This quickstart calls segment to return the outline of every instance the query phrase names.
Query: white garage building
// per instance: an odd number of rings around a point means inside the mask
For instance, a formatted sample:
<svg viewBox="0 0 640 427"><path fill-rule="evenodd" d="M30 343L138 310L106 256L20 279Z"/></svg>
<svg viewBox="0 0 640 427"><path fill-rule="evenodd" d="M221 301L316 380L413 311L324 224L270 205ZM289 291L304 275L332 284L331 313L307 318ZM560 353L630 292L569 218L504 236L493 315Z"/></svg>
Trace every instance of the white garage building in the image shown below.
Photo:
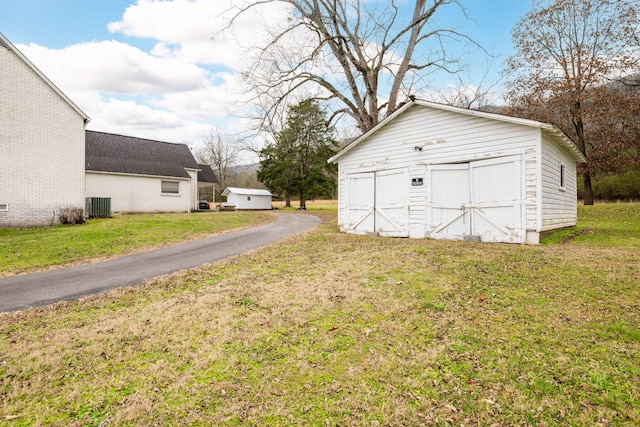
<svg viewBox="0 0 640 427"><path fill-rule="evenodd" d="M351 143L328 161L339 164L339 227L348 233L386 236L538 244L542 232L575 225L577 216L576 163L586 161L576 145L552 124L460 108L418 100L414 100L404 105L374 128Z"/></svg>

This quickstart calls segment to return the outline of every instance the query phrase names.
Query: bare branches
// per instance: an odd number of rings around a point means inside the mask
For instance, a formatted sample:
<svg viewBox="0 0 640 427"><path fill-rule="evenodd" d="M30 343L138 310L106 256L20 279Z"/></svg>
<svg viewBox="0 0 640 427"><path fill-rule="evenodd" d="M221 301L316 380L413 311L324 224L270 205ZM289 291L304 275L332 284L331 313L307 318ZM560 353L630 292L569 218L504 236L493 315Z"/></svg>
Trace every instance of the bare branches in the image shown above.
<svg viewBox="0 0 640 427"><path fill-rule="evenodd" d="M453 29L436 27L433 22L439 10L446 7L457 7L466 18L466 14L459 0L417 0L412 4L394 1L322 0L257 0L238 8L231 22L251 8L268 4L286 5L291 11L291 20L273 28L271 40L257 52L254 63L245 75L250 90L257 98L276 97L280 99L271 103L272 107L296 102L308 98L331 100L329 110L344 112L354 119L361 133L375 126L383 116L392 113L398 106L398 97L411 90L411 84L417 80L417 76L436 68L447 70L452 61L447 57L445 41L471 40ZM275 112L270 107L266 113Z"/></svg>
<svg viewBox="0 0 640 427"><path fill-rule="evenodd" d="M230 172L233 166L236 166L239 156L239 146L237 142L229 137L223 135L212 128L209 135L203 139L204 145L195 151L195 156L198 162L210 165L216 174L222 188L226 187Z"/></svg>
<svg viewBox="0 0 640 427"><path fill-rule="evenodd" d="M517 54L508 61L510 70L515 77L509 84L509 97L511 104L533 118L556 122L572 137L587 159L587 164L583 170L585 197L585 204L592 204L590 174L597 169L610 168L609 162L600 154L608 153L609 158L615 158L606 147L612 147L612 140L629 140L628 134L619 133L617 137L611 138L616 126L604 125L605 121L599 111L606 110L610 115L615 113L621 122L629 120L628 108L623 109L615 108L610 101L614 97L603 95L602 87L609 81L637 72L637 66L640 55L637 8L637 2L630 0L542 0L535 2L535 7L513 29L513 39ZM636 100L629 105L638 105Z"/></svg>
<svg viewBox="0 0 640 427"><path fill-rule="evenodd" d="M431 94L427 95L427 99L437 102L468 109L487 110L496 104L499 97L494 90L500 82L500 80L490 82L488 79L489 68L488 68L477 86L464 81L462 77L458 74L458 85L451 85L447 88Z"/></svg>

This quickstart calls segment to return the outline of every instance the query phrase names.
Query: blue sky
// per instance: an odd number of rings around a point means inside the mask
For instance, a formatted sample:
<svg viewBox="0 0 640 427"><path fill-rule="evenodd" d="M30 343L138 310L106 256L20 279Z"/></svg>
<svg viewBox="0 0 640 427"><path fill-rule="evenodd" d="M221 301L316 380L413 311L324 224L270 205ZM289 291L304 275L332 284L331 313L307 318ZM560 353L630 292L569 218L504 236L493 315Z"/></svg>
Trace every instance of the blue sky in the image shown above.
<svg viewBox="0 0 640 427"><path fill-rule="evenodd" d="M241 97L237 92L237 71L242 68L242 58L237 58L238 49L228 41L214 43L209 38L222 23L218 17L229 5L227 0L0 0L0 31L77 104L92 118L89 129L198 145L213 127L228 133L240 132L248 123L239 117L243 115ZM464 20L453 10L440 16L441 21L468 35L495 56L482 85L497 83L505 59L511 52L511 29L531 5L531 0L462 0L472 21ZM489 61L480 50L472 46L460 47L460 57L471 66L459 78L466 84L477 85L487 72ZM433 78L429 90L446 91L448 86L459 84L457 76L439 75ZM246 44L257 21L248 15L237 31L237 36ZM264 12L267 19L276 20L282 16L279 10Z"/></svg>
<svg viewBox="0 0 640 427"><path fill-rule="evenodd" d="M5 35L15 44L36 43L52 49L59 49L71 44L94 40L114 38L118 36L108 32L107 23L121 19L123 12L132 1L128 0L0 0L0 27Z"/></svg>

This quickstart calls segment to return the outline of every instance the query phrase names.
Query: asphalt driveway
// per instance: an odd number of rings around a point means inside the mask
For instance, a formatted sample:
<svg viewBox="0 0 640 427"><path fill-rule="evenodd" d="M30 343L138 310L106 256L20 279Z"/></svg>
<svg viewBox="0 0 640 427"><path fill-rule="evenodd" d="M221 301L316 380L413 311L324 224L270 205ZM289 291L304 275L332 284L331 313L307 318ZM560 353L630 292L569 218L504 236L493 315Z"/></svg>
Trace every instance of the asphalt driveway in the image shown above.
<svg viewBox="0 0 640 427"><path fill-rule="evenodd" d="M79 299L84 296L103 292L120 287L135 285L161 275L192 268L255 249L296 234L320 224L320 219L311 215L288 213L277 213L278 219L274 222L257 227L174 245L164 248L116 258L106 261L30 274L16 276L0 279L0 312L21 310L29 307L45 305L59 301Z"/></svg>

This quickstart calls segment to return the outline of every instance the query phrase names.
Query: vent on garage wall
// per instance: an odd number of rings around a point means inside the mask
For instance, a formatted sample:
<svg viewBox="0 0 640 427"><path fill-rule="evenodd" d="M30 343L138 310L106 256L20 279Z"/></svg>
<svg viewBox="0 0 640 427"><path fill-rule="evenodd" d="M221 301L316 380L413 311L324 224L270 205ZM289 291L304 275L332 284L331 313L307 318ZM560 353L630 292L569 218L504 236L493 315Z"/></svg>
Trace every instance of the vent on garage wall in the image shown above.
<svg viewBox="0 0 640 427"><path fill-rule="evenodd" d="M8 211L9 209L9 204L7 203L0 203L0 211Z"/></svg>

